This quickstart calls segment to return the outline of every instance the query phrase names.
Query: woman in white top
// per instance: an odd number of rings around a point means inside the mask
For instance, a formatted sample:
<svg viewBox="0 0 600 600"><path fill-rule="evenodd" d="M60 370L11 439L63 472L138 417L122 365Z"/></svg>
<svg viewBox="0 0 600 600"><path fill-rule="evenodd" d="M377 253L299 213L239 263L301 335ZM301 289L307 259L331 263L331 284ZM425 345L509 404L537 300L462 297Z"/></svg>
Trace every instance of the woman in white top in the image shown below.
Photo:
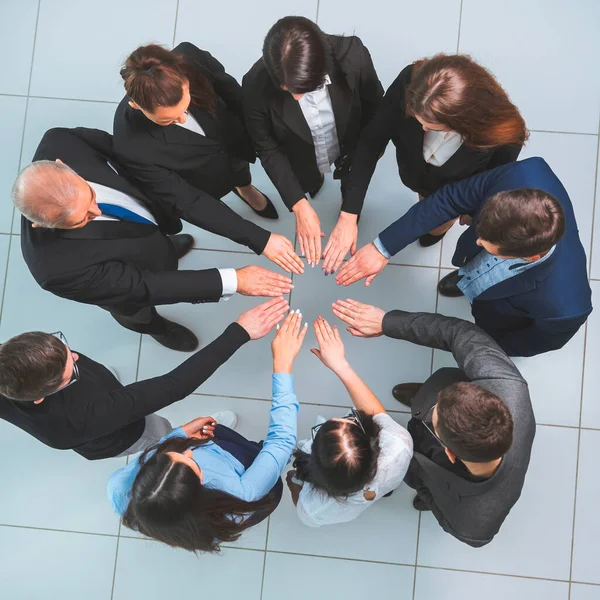
<svg viewBox="0 0 600 600"><path fill-rule="evenodd" d="M354 405L347 416L324 421L312 428L312 440L301 441L295 453L294 470L288 473L287 481L300 521L311 527L350 521L358 517L366 508L398 487L406 474L413 452L412 438L406 429L392 419L377 398L346 361L344 347L337 327L332 327L320 316L314 324L319 348L310 350L338 376L348 391Z"/></svg>

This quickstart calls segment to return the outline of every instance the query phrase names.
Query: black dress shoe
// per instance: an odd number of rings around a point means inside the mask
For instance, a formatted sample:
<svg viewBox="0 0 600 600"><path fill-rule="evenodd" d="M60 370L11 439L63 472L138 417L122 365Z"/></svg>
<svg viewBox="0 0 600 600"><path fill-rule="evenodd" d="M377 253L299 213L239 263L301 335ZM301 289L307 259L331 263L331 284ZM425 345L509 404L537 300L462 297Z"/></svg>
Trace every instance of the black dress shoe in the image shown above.
<svg viewBox="0 0 600 600"><path fill-rule="evenodd" d="M436 244L445 236L447 232L442 233L444 234L438 235L433 235L430 233L425 234L419 237L419 244L423 247L428 247L432 246Z"/></svg>
<svg viewBox="0 0 600 600"><path fill-rule="evenodd" d="M421 512L425 511L429 511L431 510L426 504L420 497L418 494L414 497L413 502L413 506L416 510Z"/></svg>
<svg viewBox="0 0 600 600"><path fill-rule="evenodd" d="M318 194L322 187L324 183L324 178L325 180L324 174L321 174L321 179L319 184L314 188L308 192L312 200Z"/></svg>
<svg viewBox="0 0 600 600"><path fill-rule="evenodd" d="M260 192L266 200L266 205L264 209L260 210L253 208L242 196L237 190L236 188L233 188L233 193L237 196L246 204L258 215L264 218L269 219L275 220L279 218L278 212L273 204L268 197L264 193Z"/></svg>
<svg viewBox="0 0 600 600"><path fill-rule="evenodd" d="M162 331L159 333L150 333L149 335L160 344L170 349L185 352L191 352L195 350L199 347L199 341L195 334L184 326L160 317L160 322Z"/></svg>
<svg viewBox="0 0 600 600"><path fill-rule="evenodd" d="M188 234L176 234L178 235L169 236L170 241L172 242L175 248L175 252L178 260L180 259L188 253L192 248L194 243L194 239L192 235Z"/></svg>
<svg viewBox="0 0 600 600"><path fill-rule="evenodd" d="M393 397L401 403L409 408L412 407L412 401L414 397L420 389L422 385L421 383L405 383L403 384L399 384L395 386L392 391Z"/></svg>
<svg viewBox="0 0 600 600"><path fill-rule="evenodd" d="M439 293L444 296L451 297L458 297L463 295L463 292L458 288L457 283L463 278L459 274L458 269L450 273L441 279L438 284L437 288Z"/></svg>

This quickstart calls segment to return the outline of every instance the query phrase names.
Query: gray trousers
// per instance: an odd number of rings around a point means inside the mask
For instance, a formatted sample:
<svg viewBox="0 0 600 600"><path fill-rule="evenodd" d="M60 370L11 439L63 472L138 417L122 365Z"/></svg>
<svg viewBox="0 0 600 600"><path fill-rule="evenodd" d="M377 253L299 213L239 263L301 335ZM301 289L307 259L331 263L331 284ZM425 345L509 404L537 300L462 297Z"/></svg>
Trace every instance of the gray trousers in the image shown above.
<svg viewBox="0 0 600 600"><path fill-rule="evenodd" d="M154 414L145 417L145 428L140 438L129 448L117 456L121 457L134 454L141 452L158 441L172 430L173 428L169 421L163 417Z"/></svg>

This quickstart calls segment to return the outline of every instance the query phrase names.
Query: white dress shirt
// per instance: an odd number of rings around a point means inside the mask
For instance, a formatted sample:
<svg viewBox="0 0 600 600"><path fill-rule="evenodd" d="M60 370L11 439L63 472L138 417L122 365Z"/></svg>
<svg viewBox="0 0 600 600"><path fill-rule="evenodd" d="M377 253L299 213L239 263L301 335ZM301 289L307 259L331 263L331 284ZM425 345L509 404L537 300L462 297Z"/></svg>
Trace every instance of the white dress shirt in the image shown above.
<svg viewBox="0 0 600 600"><path fill-rule="evenodd" d="M456 132L430 131L426 131L424 135L423 154L426 162L435 166L441 166L447 162L456 152L461 146L463 142L462 137Z"/></svg>
<svg viewBox="0 0 600 600"><path fill-rule="evenodd" d="M340 151L334 114L328 87L332 82L327 74L324 85L312 92L304 94L299 101L300 108L310 129L315 151L318 169L322 173L327 173L331 171L331 165L340 157Z"/></svg>
<svg viewBox="0 0 600 600"><path fill-rule="evenodd" d="M203 129L197 121L192 115L189 111L186 111L186 123L174 123L177 125L200 135L205 136L206 135Z"/></svg>
<svg viewBox="0 0 600 600"><path fill-rule="evenodd" d="M148 209L137 199L123 192L101 185L96 182L87 182L96 194L96 203L109 204L122 207L150 221L156 225L156 220ZM238 284L236 271L232 268L225 268L223 269L218 269L222 280L222 299L227 300L236 293ZM118 218L102 214L94 219L98 221L119 221ZM117 172L114 166L107 161L110 167Z"/></svg>
<svg viewBox="0 0 600 600"><path fill-rule="evenodd" d="M306 525L312 527L351 521L359 516L364 510L401 484L407 472L413 453L413 439L404 427L397 423L385 412L373 416L375 422L380 428L379 435L380 453L378 458L376 475L366 488L343 499L331 498L324 492L316 489L308 482L303 483L297 505L297 513L300 520ZM299 442L298 446L303 452L311 453L312 439ZM367 500L364 495L367 492L375 492L374 500Z"/></svg>

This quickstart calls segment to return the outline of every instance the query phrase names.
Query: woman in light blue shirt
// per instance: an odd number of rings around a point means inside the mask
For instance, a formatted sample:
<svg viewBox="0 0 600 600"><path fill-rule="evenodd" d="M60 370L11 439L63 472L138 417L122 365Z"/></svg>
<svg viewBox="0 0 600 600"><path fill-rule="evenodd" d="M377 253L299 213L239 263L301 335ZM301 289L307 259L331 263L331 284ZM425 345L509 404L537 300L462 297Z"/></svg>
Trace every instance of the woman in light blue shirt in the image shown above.
<svg viewBox="0 0 600 600"><path fill-rule="evenodd" d="M244 530L266 518L278 505L282 492L281 473L288 463L296 443L298 403L293 388L292 364L302 344L308 326L301 327L301 313L292 311L283 322L272 343L273 359L273 393L268 434L262 446L247 440L235 432L218 424L210 417L202 417L172 431L154 446L147 449L138 459L112 475L108 487L109 498L115 511L122 516L124 525L156 540L192 551L218 552L220 542L234 542Z"/></svg>

